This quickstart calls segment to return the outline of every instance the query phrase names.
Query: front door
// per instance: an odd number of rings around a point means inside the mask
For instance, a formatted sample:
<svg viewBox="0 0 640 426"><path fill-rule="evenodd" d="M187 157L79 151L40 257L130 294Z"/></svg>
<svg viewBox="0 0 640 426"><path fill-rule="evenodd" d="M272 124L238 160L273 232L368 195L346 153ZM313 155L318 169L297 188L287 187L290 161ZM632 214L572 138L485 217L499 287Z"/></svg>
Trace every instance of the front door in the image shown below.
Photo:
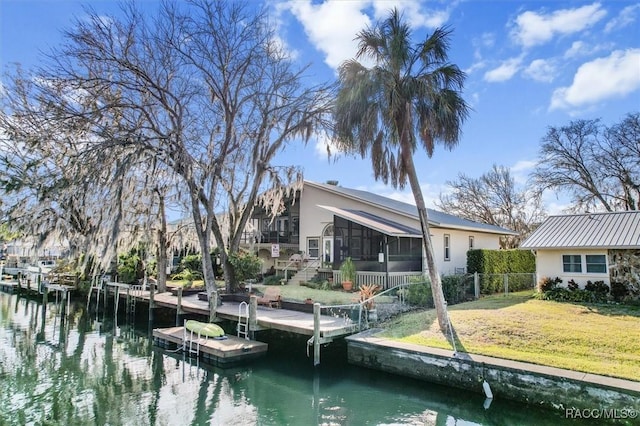
<svg viewBox="0 0 640 426"><path fill-rule="evenodd" d="M333 238L332 236L330 237L324 237L323 240L323 253L322 258L323 264L330 263L334 262L333 261Z"/></svg>
<svg viewBox="0 0 640 426"><path fill-rule="evenodd" d="M334 248L335 244L338 244L338 248L342 243L342 237L326 236L323 239L323 248L322 259L323 263L327 263L331 264L335 261L334 252Z"/></svg>

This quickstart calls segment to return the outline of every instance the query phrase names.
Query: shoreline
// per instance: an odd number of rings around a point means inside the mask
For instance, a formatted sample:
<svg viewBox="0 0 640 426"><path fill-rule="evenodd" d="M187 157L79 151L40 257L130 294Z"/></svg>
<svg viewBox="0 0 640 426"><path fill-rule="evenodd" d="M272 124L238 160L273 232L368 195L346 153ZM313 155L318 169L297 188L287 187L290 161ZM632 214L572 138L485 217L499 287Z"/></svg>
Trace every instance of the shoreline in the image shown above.
<svg viewBox="0 0 640 426"><path fill-rule="evenodd" d="M346 337L348 362L354 365L460 388L484 394L483 381L488 382L494 398L502 398L560 410L576 409L583 410L632 410L637 415L640 410L640 382L617 378L480 355L471 354L401 342L375 337L382 329L372 329Z"/></svg>

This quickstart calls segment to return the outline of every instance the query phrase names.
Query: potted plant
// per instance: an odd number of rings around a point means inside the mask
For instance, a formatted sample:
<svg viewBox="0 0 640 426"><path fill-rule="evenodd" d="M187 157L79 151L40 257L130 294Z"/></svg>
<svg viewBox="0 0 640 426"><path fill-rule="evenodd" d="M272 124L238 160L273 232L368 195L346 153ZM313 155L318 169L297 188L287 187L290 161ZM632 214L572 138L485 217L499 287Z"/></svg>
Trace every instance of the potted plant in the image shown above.
<svg viewBox="0 0 640 426"><path fill-rule="evenodd" d="M346 291L351 291L353 287L353 283L355 279L356 273L355 265L352 260L351 257L347 257L343 262L340 267L342 282L343 289Z"/></svg>
<svg viewBox="0 0 640 426"><path fill-rule="evenodd" d="M359 289L360 297L360 301L367 312L367 318L371 321L377 321L377 311L375 307L375 301L373 298L381 288L375 284L362 284Z"/></svg>

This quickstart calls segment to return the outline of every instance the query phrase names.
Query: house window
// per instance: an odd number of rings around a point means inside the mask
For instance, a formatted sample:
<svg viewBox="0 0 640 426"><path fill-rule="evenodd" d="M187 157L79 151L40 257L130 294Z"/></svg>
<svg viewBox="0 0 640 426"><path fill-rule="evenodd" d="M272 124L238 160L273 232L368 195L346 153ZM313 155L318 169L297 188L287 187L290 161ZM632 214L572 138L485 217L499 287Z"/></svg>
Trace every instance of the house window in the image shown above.
<svg viewBox="0 0 640 426"><path fill-rule="evenodd" d="M444 234L444 259L445 261L449 261L450 259L450 235L448 234Z"/></svg>
<svg viewBox="0 0 640 426"><path fill-rule="evenodd" d="M606 255L586 255L586 269L587 273L607 273L606 260Z"/></svg>
<svg viewBox="0 0 640 426"><path fill-rule="evenodd" d="M568 273L566 272L582 273L581 257L580 255L562 255L563 265L563 272Z"/></svg>
<svg viewBox="0 0 640 426"><path fill-rule="evenodd" d="M319 257L319 238L317 237L307 238L307 253L309 257L309 258L316 259Z"/></svg>
<svg viewBox="0 0 640 426"><path fill-rule="evenodd" d="M474 248L474 236L469 236L469 250L473 250Z"/></svg>

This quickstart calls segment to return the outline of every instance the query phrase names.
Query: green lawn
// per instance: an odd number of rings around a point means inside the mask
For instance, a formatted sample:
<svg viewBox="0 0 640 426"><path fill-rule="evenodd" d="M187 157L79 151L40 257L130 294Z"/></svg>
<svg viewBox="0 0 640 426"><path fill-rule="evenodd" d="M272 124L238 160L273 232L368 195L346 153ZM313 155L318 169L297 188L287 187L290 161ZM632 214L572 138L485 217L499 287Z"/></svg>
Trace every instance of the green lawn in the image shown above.
<svg viewBox="0 0 640 426"><path fill-rule="evenodd" d="M493 296L449 307L449 314L456 337L457 351L485 355L634 380L640 379L640 307L612 305L585 305L536 300L532 297L530 291L503 296ZM382 337L433 347L452 349L451 345L439 330L434 310L405 314L385 324Z"/></svg>

